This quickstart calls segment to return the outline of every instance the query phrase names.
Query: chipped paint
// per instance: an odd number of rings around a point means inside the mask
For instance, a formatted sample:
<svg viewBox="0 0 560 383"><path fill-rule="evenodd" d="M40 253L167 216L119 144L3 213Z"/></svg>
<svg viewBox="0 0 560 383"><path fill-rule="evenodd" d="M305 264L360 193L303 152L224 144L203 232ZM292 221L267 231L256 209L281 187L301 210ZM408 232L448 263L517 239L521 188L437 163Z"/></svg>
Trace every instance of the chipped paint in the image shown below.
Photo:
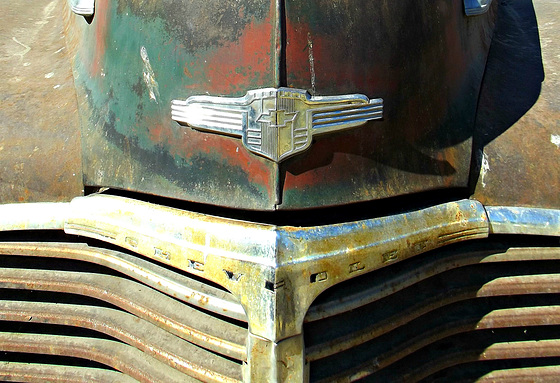
<svg viewBox="0 0 560 383"><path fill-rule="evenodd" d="M314 95L316 94L316 83L315 66L315 62L313 54L313 43L310 32L307 35L308 43L307 45L309 62L311 81L311 94Z"/></svg>
<svg viewBox="0 0 560 383"><path fill-rule="evenodd" d="M486 186L485 177L490 168L489 162L486 154L484 153L482 153L481 164L481 183L484 188Z"/></svg>
<svg viewBox="0 0 560 383"><path fill-rule="evenodd" d="M155 78L155 74L150 63L150 62L146 48L143 45L140 50L140 55L142 60L144 64L143 78L146 85L148 87L150 99L158 103L159 93L159 86Z"/></svg>

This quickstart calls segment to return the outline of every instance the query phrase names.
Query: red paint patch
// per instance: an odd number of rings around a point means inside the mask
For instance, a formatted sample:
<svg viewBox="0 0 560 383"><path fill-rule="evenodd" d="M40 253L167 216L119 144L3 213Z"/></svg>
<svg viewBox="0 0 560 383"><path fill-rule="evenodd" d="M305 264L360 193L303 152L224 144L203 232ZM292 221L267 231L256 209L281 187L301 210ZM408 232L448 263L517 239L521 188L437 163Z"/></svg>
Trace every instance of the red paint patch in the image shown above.
<svg viewBox="0 0 560 383"><path fill-rule="evenodd" d="M275 86L274 79L275 53L274 40L274 18L270 16L262 22L258 23L252 22L245 29L237 41L228 43L206 58L204 76L208 81L207 88L210 93L219 94L231 94L237 92L243 93L249 89L260 87Z"/></svg>
<svg viewBox="0 0 560 383"><path fill-rule="evenodd" d="M106 43L109 21L108 10L109 12L109 0L99 0L96 2L94 19L95 27L95 48L93 60L91 66L91 74L95 76L100 74L102 63L106 49Z"/></svg>
<svg viewBox="0 0 560 383"><path fill-rule="evenodd" d="M187 127L178 128L172 125L166 124L154 120L150 121L146 121L148 128L149 139L156 145L166 148L171 156L175 156L183 158L188 162L191 157L197 154L203 154L209 157L218 157L232 168L240 168L247 176L250 182L264 187L271 191L271 170L265 163L265 162L247 151L243 146L241 140L197 131Z"/></svg>

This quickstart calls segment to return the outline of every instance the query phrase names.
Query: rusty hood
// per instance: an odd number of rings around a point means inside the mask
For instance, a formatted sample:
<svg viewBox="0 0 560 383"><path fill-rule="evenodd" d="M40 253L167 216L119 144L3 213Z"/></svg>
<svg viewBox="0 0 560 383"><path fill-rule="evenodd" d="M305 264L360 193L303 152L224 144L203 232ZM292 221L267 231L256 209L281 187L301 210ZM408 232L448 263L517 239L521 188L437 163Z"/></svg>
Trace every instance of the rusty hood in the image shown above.
<svg viewBox="0 0 560 383"><path fill-rule="evenodd" d="M115 188L228 207L256 210L297 209L339 205L444 188L467 187L469 177L472 139L478 97L493 28L494 10L468 17L463 1L438 1L407 3L309 0L305 2L260 0L216 1L96 0L94 15L85 17L70 13L67 20L81 120L85 185Z"/></svg>

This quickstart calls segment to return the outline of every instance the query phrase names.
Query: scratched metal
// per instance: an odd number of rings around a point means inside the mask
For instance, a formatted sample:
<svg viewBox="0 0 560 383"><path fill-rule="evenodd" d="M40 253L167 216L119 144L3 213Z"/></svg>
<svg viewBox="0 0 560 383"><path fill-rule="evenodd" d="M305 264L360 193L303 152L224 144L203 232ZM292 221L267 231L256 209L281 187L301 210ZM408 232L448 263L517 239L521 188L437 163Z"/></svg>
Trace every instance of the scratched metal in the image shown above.
<svg viewBox="0 0 560 383"><path fill-rule="evenodd" d="M495 206L497 207L486 207L490 224L491 233L500 234L524 234L537 235L560 236L560 210L552 209L513 207Z"/></svg>
<svg viewBox="0 0 560 383"><path fill-rule="evenodd" d="M488 222L484 208L476 201L463 200L399 215L333 225L301 228L287 226L283 227L232 220L164 207L121 197L102 195L75 198L71 203L71 212L65 223L65 232L106 241L208 279L225 287L238 298L246 313L251 333L276 342L301 333L302 322L309 306L322 291L340 282L427 251L457 242L488 237Z"/></svg>
<svg viewBox="0 0 560 383"><path fill-rule="evenodd" d="M467 187L476 104L493 26L494 6L484 15L466 17L462 2L394 4L389 7L370 2L359 5L348 1L286 2L284 10L277 1L247 0L235 3L217 1L167 2L128 0L98 0L91 23L79 16L67 18L82 125L85 184L118 188L205 203L255 210L292 209L344 204L449 187ZM196 95L239 97L252 89L285 86L310 90L312 97L359 93L371 98L384 97L388 111L381 123L370 123L358 129L317 139L310 151L279 165L253 154L233 139L183 128L169 118L170 101Z"/></svg>
<svg viewBox="0 0 560 383"><path fill-rule="evenodd" d="M43 202L36 202L34 203L0 204L0 231L23 230L59 230L63 229L65 220L68 214L69 203Z"/></svg>
<svg viewBox="0 0 560 383"><path fill-rule="evenodd" d="M118 310L102 307L56 303L0 301L0 319L7 321L39 323L46 323L81 327L102 332L130 345L182 372L202 381L209 382L233 382L241 380L241 366L229 360L217 357L211 353L190 344L158 327L127 313ZM34 285L28 279L27 284Z"/></svg>
<svg viewBox="0 0 560 383"><path fill-rule="evenodd" d="M70 51L74 54L73 66L82 125L84 177L86 184L125 189L199 202L251 209L272 209L276 201L276 186L277 168L267 160L249 153L241 143L223 136L186 129L170 118L171 101L199 94L239 96L251 89L277 86L278 14L275 1L265 0L222 1L218 0L181 1L97 0L95 6L95 14L90 21L74 14L67 18Z"/></svg>
<svg viewBox="0 0 560 383"><path fill-rule="evenodd" d="M329 95L355 92L384 99L384 119L344 133L318 138L304 157L288 160L282 168L284 183L283 207L308 207L320 202L324 205L334 205L356 201L376 199L427 190L467 186L477 101L488 49L490 45L497 2L493 2L488 14L466 17L463 1L399 2L358 2L346 0L329 1L325 0L300 1L286 0L286 69L288 86L307 90L313 95Z"/></svg>
<svg viewBox="0 0 560 383"><path fill-rule="evenodd" d="M92 360L109 366L141 382L148 383L166 383L199 382L192 378L163 363L135 348L120 342L95 338L15 333L0 332L0 350L4 352L13 352L52 355L62 355Z"/></svg>
<svg viewBox="0 0 560 383"><path fill-rule="evenodd" d="M79 382L104 382L137 383L139 381L129 376L116 371L95 368L75 367L48 364L9 362L0 362L0 378L3 381L18 382L26 382L41 383L46 381L53 382L66 382L70 383Z"/></svg>
<svg viewBox="0 0 560 383"><path fill-rule="evenodd" d="M231 294L206 284L170 271L155 264L121 252L101 248L91 247L86 244L76 243L0 242L0 253L7 255L18 255L42 257L71 259L95 263L111 268L137 280L142 283L184 302L227 317L246 322L247 318L242 307Z"/></svg>
<svg viewBox="0 0 560 383"><path fill-rule="evenodd" d="M0 269L0 284L1 288L18 289L27 289L71 293L89 296L111 303L151 323L192 343L225 355L242 360L246 358L245 344L247 335L244 329L184 305L137 283L113 276L98 274L47 270L5 269ZM196 358L199 353L191 345L192 359L194 363L203 363L201 357ZM212 359L211 355L204 357Z"/></svg>

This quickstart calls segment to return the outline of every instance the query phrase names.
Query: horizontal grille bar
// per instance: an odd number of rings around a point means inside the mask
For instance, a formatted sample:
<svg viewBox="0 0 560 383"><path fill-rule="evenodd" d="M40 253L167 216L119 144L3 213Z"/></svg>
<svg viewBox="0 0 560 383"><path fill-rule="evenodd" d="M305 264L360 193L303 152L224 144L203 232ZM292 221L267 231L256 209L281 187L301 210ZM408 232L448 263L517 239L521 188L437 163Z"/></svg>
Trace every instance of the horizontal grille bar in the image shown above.
<svg viewBox="0 0 560 383"><path fill-rule="evenodd" d="M245 343L246 339L246 331L229 323L191 308L156 292L135 282L112 276L89 273L43 270L9 269L0 269L0 288L10 288L64 292L90 296L108 302L155 324L191 342L214 351L240 359L246 359Z"/></svg>
<svg viewBox="0 0 560 383"><path fill-rule="evenodd" d="M350 311L381 299L440 273L460 267L482 263L546 260L560 260L560 249L550 248L513 248L502 251L490 250L468 250L459 252L443 250L436 252L430 258L414 259L396 273L392 273L392 277L381 283L375 284L369 283L362 287L354 288L349 293L335 295L330 299L317 302L309 309L305 319L307 323Z"/></svg>
<svg viewBox="0 0 560 383"><path fill-rule="evenodd" d="M407 379L411 382L417 382L425 378L438 371L469 362L480 361L545 358L560 357L560 339L547 339L544 340L495 343L489 346L480 352L479 350L462 350L458 352L449 354L443 357L434 360L418 369L413 371L407 375ZM520 381L518 376L515 381Z"/></svg>
<svg viewBox="0 0 560 383"><path fill-rule="evenodd" d="M127 253L78 243L54 242L1 242L0 247L4 267L0 269L0 287L3 297L0 301L0 317L6 346L3 350L10 353L47 354L60 357L53 361L53 371L59 366L69 375L86 373L93 367L84 362L80 367L66 366L65 356L92 360L113 368L139 381L191 381L222 382L237 382L243 380L242 365L247 359L246 345L248 334L245 323L236 318L246 319L243 310L231 293L209 284ZM31 340L24 337L34 335L50 344L48 348L17 343ZM79 336L48 337L51 332L67 335L74 333ZM127 359L126 353L138 356L136 361ZM113 354L122 361L110 361ZM131 362L135 369L124 368ZM22 359L43 362L30 357ZM52 326L63 326L60 330ZM105 347L99 350L98 345Z"/></svg>
<svg viewBox="0 0 560 383"><path fill-rule="evenodd" d="M231 294L185 276L170 271L153 263L145 261L137 257L122 252L90 246L84 243L41 243L19 242L0 242L0 254L72 259L89 262L105 266L124 274L168 295L209 311L243 321L248 320L242 307Z"/></svg>
<svg viewBox="0 0 560 383"><path fill-rule="evenodd" d="M477 383L490 383L525 382L550 382L552 383L557 381L560 374L560 366L547 366L543 367L521 368L508 369L493 371L485 375L478 379Z"/></svg>
<svg viewBox="0 0 560 383"><path fill-rule="evenodd" d="M0 378L2 381L17 382L30 382L34 383L53 382L65 383L86 382L108 382L131 383L137 383L137 380L120 372L94 368L78 367L57 365L34 363L0 362Z"/></svg>
<svg viewBox="0 0 560 383"><path fill-rule="evenodd" d="M69 356L83 358L95 361L111 367L141 382L167 383L174 382L195 382L196 380L159 361L135 348L119 342L109 340L83 337L74 337L54 335L34 334L0 333L0 351Z"/></svg>
<svg viewBox="0 0 560 383"><path fill-rule="evenodd" d="M94 330L104 333L133 346L183 372L206 381L215 381L207 377L217 375L216 381L234 381L226 377L231 376L241 379L237 375L238 365L227 360L222 360L217 356L188 343L158 327L125 312L103 307L49 303L6 301L0 301L0 319L7 321L42 323L76 326Z"/></svg>

